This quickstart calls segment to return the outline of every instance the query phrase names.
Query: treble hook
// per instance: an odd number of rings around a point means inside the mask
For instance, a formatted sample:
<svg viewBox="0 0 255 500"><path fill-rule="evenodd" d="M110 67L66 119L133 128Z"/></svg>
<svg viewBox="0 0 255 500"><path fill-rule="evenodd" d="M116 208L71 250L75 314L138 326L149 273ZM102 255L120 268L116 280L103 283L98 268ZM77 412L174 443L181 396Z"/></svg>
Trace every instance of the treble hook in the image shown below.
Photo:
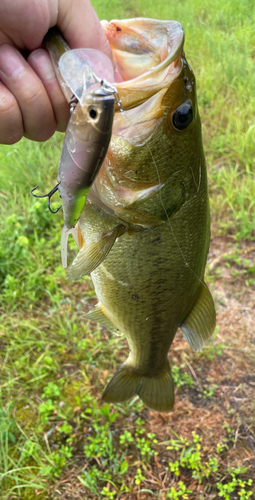
<svg viewBox="0 0 255 500"><path fill-rule="evenodd" d="M58 189L58 187L60 183L57 183L55 187L48 193L44 195L35 195L34 192L38 187L38 185L30 191L31 195L37 198L41 198L48 197L48 207L51 213L55 214L56 213L60 210L61 206L59 206L54 212L51 208L50 204L50 200L52 196Z"/></svg>
<svg viewBox="0 0 255 500"><path fill-rule="evenodd" d="M69 103L70 113L71 114L72 114L75 108L79 101L77 97L75 97L75 94L73 94Z"/></svg>

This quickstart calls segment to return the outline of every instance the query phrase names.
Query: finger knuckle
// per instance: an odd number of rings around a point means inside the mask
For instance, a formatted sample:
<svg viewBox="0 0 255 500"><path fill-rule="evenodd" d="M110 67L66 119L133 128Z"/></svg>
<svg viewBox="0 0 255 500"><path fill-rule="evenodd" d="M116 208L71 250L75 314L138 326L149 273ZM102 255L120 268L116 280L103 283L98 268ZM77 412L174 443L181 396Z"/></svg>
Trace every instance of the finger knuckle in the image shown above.
<svg viewBox="0 0 255 500"><path fill-rule="evenodd" d="M17 143L18 142L22 139L23 135L22 133L11 134L11 132L9 136L3 135L5 136L1 137L1 132L0 135L0 143L6 145L12 145Z"/></svg>
<svg viewBox="0 0 255 500"><path fill-rule="evenodd" d="M44 142L51 138L53 136L56 129L55 125L49 125L48 127L42 130L39 130L36 135L36 138L33 139L39 142Z"/></svg>
<svg viewBox="0 0 255 500"><path fill-rule="evenodd" d="M30 86L26 89L24 89L24 93L22 99L21 97L21 102L23 102L23 106L30 107L30 106L34 107L45 106L45 100L47 99L45 90L42 85L38 85L34 86Z"/></svg>
<svg viewBox="0 0 255 500"><path fill-rule="evenodd" d="M23 136L23 127L21 126L17 126L12 122L7 123L9 124L4 123L4 127L0 126L0 143L3 144L8 145L12 145L20 141Z"/></svg>
<svg viewBox="0 0 255 500"><path fill-rule="evenodd" d="M17 103L15 97L10 93L4 93L4 94L0 96L0 113L3 120L4 115L8 115L7 116L11 113L16 112Z"/></svg>
<svg viewBox="0 0 255 500"><path fill-rule="evenodd" d="M1 88L0 97L0 144L10 145L14 144L22 138L23 134L23 127L19 107L16 100L14 96L5 89Z"/></svg>

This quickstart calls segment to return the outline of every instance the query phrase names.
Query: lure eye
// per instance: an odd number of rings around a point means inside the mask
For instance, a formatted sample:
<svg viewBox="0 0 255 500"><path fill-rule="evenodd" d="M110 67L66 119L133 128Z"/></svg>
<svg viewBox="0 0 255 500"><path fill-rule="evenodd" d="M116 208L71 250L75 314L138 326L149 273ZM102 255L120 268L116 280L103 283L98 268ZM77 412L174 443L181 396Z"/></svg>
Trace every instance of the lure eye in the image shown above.
<svg viewBox="0 0 255 500"><path fill-rule="evenodd" d="M179 131L180 131L184 130L189 127L193 120L193 110L192 106L190 102L186 101L177 108L172 115L172 123L175 129Z"/></svg>
<svg viewBox="0 0 255 500"><path fill-rule="evenodd" d="M89 113L90 116L93 120L96 119L98 114L96 109L92 108L90 108Z"/></svg>

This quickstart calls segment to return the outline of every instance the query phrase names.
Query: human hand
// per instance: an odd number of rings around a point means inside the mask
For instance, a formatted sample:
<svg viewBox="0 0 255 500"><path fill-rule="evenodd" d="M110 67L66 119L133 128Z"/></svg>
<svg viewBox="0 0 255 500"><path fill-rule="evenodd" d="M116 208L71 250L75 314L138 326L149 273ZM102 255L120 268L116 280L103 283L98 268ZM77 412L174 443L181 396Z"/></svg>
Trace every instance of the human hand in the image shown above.
<svg viewBox="0 0 255 500"><path fill-rule="evenodd" d="M44 141L51 137L56 130L65 131L70 114L68 105L59 85L49 56L46 50L42 48L42 41L50 27L57 25L71 48L95 48L105 53L112 59L111 49L102 29L100 22L89 0L30 0L1 0L0 5L0 144L12 144L20 140L23 135L32 140L39 141ZM24 54L29 54L26 60Z"/></svg>

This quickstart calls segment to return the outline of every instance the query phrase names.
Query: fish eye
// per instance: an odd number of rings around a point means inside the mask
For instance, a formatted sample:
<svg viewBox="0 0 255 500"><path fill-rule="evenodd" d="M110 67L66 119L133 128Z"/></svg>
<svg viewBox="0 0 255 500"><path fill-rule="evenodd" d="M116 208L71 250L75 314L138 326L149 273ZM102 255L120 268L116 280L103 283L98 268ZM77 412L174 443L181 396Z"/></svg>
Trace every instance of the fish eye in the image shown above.
<svg viewBox="0 0 255 500"><path fill-rule="evenodd" d="M193 110L192 106L190 102L186 101L177 108L172 115L172 123L175 129L179 131L180 131L184 130L189 127L193 120Z"/></svg>
<svg viewBox="0 0 255 500"><path fill-rule="evenodd" d="M94 108L90 108L89 110L89 114L90 116L93 120L96 119L98 114L96 109Z"/></svg>

